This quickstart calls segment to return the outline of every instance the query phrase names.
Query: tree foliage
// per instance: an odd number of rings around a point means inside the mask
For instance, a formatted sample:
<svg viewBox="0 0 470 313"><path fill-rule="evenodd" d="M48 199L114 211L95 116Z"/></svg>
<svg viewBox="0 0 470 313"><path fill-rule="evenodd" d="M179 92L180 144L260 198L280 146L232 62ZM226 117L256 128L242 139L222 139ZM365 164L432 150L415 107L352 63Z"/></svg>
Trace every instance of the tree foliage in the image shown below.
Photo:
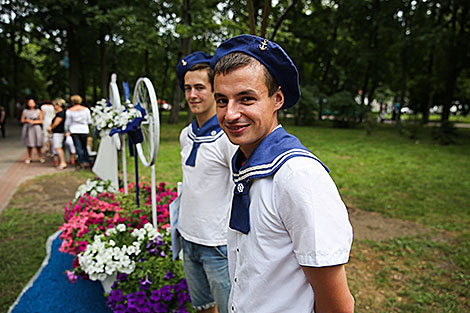
<svg viewBox="0 0 470 313"><path fill-rule="evenodd" d="M4 48L0 50L1 104L13 103L29 95L45 98L81 93L90 103L107 95L107 85L111 73L117 73L119 81L135 82L138 77L147 76L154 82L158 96L173 104L175 118L184 98L176 83L175 65L183 56L200 49L212 54L219 43L234 35L252 33L278 42L292 58L297 66L304 95L295 114L297 122L309 124L324 116L327 104L341 95L346 95L361 106L367 106L373 102L399 104L421 114L424 124L429 120L429 109L438 106L442 108L442 120L447 121L454 105L467 115L470 110L469 74L470 62L470 3L465 0L365 0L355 1L333 0L244 0L240 1L194 0L165 1L161 0L29 0L3 0L0 9L0 42Z"/></svg>

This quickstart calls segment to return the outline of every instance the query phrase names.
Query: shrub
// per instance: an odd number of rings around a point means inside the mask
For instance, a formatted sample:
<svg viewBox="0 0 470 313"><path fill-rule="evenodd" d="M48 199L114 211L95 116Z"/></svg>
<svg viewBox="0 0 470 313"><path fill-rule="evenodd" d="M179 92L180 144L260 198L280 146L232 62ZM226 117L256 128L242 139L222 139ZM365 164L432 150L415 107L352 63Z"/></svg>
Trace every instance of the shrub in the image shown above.
<svg viewBox="0 0 470 313"><path fill-rule="evenodd" d="M368 109L366 106L357 103L354 99L351 93L346 91L342 91L328 97L326 101L326 108L330 114L334 116L333 122L334 126L339 127L345 127L347 128L352 127L360 123Z"/></svg>

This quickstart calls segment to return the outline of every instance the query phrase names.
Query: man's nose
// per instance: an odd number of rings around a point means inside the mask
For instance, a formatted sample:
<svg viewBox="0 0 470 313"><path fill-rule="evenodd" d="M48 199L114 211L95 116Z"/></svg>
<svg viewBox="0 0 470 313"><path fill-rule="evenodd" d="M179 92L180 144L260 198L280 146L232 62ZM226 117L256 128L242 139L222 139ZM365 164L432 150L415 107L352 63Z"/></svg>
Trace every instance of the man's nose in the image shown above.
<svg viewBox="0 0 470 313"><path fill-rule="evenodd" d="M240 110L240 106L236 103L233 101L229 101L227 105L227 110L225 115L225 119L228 121L231 121L239 119L241 115Z"/></svg>

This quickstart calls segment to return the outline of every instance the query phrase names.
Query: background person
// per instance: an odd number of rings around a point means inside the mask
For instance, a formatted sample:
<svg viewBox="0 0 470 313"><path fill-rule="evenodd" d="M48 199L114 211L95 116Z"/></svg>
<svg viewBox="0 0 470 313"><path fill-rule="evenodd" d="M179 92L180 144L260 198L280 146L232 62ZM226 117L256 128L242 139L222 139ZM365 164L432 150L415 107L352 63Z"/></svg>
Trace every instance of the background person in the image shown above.
<svg viewBox="0 0 470 313"><path fill-rule="evenodd" d="M81 96L76 94L71 96L71 107L66 110L65 119L65 131L70 134L74 143L78 159L78 166L81 168L87 168L90 166L90 162L88 152L86 147L87 143L87 139L89 132L89 126L92 122L91 117L90 110L86 107L81 104L82 100Z"/></svg>
<svg viewBox="0 0 470 313"><path fill-rule="evenodd" d="M220 127L216 118L215 105L212 89L212 71L208 65L212 57L202 52L195 52L182 59L177 66L177 75L180 86L184 91L189 108L196 118L190 125L183 129L180 135L181 155L183 178L183 186L181 198L180 211L177 228L182 237L183 255L183 265L193 306L200 312L216 312L223 313L227 312L227 306L230 289L230 281L228 269L226 239L232 187L230 165L231 158L236 149L230 142Z"/></svg>
<svg viewBox="0 0 470 313"><path fill-rule="evenodd" d="M233 177L235 184L228 234L229 267L232 286L228 308L233 312L267 313L274 312L354 312L354 301L350 293L343 264L347 263L352 242L352 231L346 208L326 167L292 135L288 134L278 122L278 110L290 108L299 100L300 94L297 68L281 47L274 43L256 36L242 35L228 40L218 47L211 64L214 69L214 92L219 123L231 142L240 146L232 160Z"/></svg>
<svg viewBox="0 0 470 313"><path fill-rule="evenodd" d="M52 139L53 149L57 154L59 159L59 163L57 168L61 170L66 168L67 164L65 160L65 156L63 147L65 140L65 132L64 128L65 122L65 100L61 99L54 99L53 102L53 106L56 113L53 119L51 124L48 128L48 132L52 134Z"/></svg>
<svg viewBox="0 0 470 313"><path fill-rule="evenodd" d="M27 158L24 163L30 164L32 159L32 153L34 147L37 152L39 160L42 163L46 162L42 155L42 149L44 138L42 131L42 111L36 107L36 103L34 99L30 98L27 102L26 108L22 112L21 118L20 120L23 125L21 138L23 145L25 145L27 149Z"/></svg>
<svg viewBox="0 0 470 313"><path fill-rule="evenodd" d="M44 149L43 153L49 153L49 155L52 151L52 145L50 133L49 134L48 130L56 113L55 112L54 107L50 102L50 100L46 100L41 106L41 110L43 113L43 127L42 127L44 139L44 146L43 144Z"/></svg>

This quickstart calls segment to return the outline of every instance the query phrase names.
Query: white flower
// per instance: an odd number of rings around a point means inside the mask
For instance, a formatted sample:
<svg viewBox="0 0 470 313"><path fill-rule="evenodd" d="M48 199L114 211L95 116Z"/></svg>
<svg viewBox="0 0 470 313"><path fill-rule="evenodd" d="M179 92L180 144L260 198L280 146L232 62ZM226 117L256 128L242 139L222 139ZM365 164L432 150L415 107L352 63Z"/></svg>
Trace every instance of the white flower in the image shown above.
<svg viewBox="0 0 470 313"><path fill-rule="evenodd" d="M114 193L116 190L112 185L110 180L94 180L88 179L86 183L79 186L75 195L74 201L78 199L86 193L91 194L89 195L95 196L101 193L106 192Z"/></svg>
<svg viewBox="0 0 470 313"><path fill-rule="evenodd" d="M122 223L120 225L119 223L116 227L116 229L120 232L125 232L126 230L126 225Z"/></svg>

